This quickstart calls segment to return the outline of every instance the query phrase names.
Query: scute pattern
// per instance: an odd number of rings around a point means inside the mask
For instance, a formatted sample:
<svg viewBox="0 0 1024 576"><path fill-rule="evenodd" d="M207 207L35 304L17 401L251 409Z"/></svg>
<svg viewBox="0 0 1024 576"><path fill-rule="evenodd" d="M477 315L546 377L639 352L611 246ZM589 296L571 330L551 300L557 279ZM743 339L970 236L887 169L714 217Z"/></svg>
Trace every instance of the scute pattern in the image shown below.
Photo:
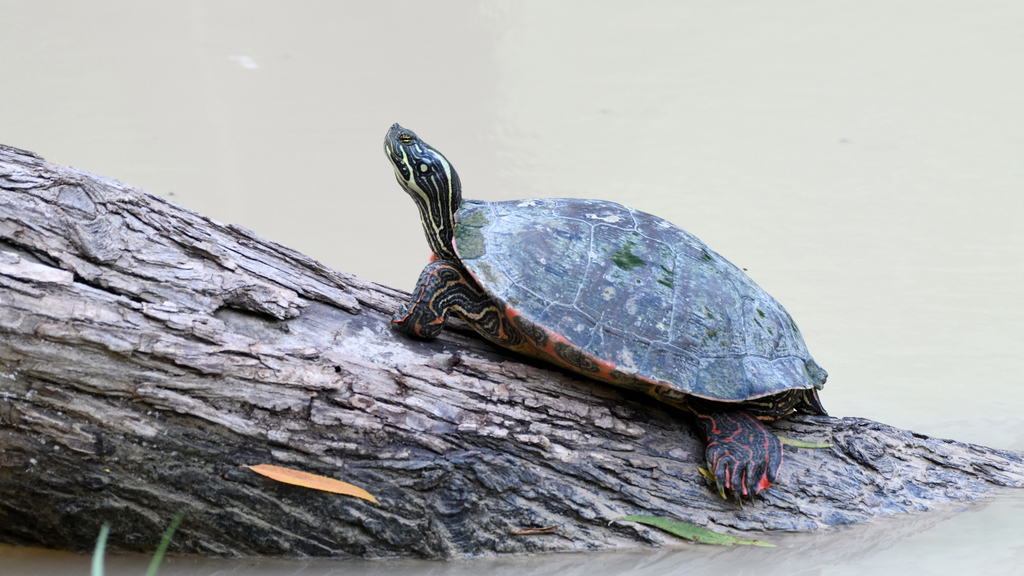
<svg viewBox="0 0 1024 576"><path fill-rule="evenodd" d="M489 294L537 327L563 337L572 347L616 368L608 380L637 389L652 381L684 393L715 400L742 401L797 388L821 388L826 374L812 361L800 334L786 310L741 271L690 234L660 218L612 202L576 199L534 199L495 203L465 201L457 214L456 247L466 268ZM576 353L573 362L587 364L591 359Z"/></svg>

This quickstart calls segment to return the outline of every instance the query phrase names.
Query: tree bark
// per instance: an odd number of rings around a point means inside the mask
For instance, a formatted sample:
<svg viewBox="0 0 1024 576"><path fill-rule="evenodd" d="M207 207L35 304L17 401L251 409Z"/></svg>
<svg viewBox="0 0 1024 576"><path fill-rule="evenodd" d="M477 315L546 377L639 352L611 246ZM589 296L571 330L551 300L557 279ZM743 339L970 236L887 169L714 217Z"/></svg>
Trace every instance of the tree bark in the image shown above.
<svg viewBox="0 0 1024 576"><path fill-rule="evenodd" d="M663 516L726 531L810 530L977 498L999 486L1024 486L1023 454L935 439L857 418L795 417L773 425L784 437L834 443L831 449L788 449L779 481L756 503L742 508L717 496L697 471L704 450L683 415L642 396L578 378L496 348L457 325L433 342L413 341L389 330L389 317L408 294L337 272L235 225L224 225L126 184L46 162L32 153L0 145L0 541L79 549L91 548L102 523L112 522L111 549L150 550L177 509L188 512L171 550L209 555L283 555L446 558L472 555L632 547L675 542L675 538L642 526L608 521L629 514ZM273 482L243 466L271 463L340 479L368 489L381 504ZM554 534L516 535L518 529L557 526Z"/></svg>

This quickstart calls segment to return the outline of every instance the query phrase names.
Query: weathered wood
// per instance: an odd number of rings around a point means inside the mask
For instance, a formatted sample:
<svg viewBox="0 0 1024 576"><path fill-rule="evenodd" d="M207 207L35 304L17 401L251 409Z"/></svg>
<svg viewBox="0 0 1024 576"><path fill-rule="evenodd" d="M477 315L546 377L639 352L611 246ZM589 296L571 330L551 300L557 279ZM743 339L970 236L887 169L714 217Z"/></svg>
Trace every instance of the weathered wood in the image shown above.
<svg viewBox="0 0 1024 576"><path fill-rule="evenodd" d="M785 436L836 443L828 450L788 450L780 480L756 505L740 508L711 492L696 469L703 450L683 416L648 399L580 379L497 349L469 333L449 330L435 342L414 342L389 331L387 319L406 294L335 271L237 226L218 223L125 184L49 163L28 152L0 146L0 541L82 549L91 546L103 521L113 523L112 549L151 549L176 509L189 512L171 549L213 555L331 555L439 557L641 546L675 541L651 529L608 521L628 513L664 516L724 530L808 530L975 498L1000 486L1024 486L1023 455L936 439L861 419L797 418L775 425ZM358 484L377 496L380 504L273 483L243 467L261 462L293 467ZM516 536L514 530L555 525L555 534Z"/></svg>

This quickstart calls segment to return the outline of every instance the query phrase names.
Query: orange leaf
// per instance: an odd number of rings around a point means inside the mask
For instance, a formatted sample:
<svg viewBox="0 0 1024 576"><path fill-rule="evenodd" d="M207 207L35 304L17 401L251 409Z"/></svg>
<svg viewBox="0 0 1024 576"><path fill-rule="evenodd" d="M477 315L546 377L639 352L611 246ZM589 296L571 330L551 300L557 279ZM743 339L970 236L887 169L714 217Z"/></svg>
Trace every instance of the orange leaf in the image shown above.
<svg viewBox="0 0 1024 576"><path fill-rule="evenodd" d="M273 465L262 464L253 466L246 466L255 472L279 482L296 485L318 490L357 497L374 503L379 504L376 498L365 490L351 484L333 479L300 471Z"/></svg>

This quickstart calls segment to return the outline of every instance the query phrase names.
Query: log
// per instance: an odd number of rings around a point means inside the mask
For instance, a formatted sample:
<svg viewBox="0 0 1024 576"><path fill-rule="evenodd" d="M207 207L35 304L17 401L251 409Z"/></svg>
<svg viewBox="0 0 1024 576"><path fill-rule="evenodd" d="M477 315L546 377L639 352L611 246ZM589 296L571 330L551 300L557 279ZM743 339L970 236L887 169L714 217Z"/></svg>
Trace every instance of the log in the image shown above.
<svg viewBox="0 0 1024 576"><path fill-rule="evenodd" d="M589 381L492 346L458 323L433 342L413 341L389 330L388 320L408 294L341 273L235 225L225 225L123 183L47 162L31 152L0 146L0 542L90 549L103 522L112 523L111 550L152 550L176 510L187 511L172 551L223 556L334 556L439 558L668 545L677 539L641 525L609 521L630 513L666 517L741 535L749 532L811 530L971 500L1004 486L1024 487L1024 454L932 438L859 418L793 417L773 426L784 437L835 444L829 449L788 449L780 479L755 504L741 507L716 495L698 472L704 448L683 415L641 395ZM272 463L354 483L375 495L380 504L273 482L245 467ZM526 528L553 527L551 534L515 534Z"/></svg>

